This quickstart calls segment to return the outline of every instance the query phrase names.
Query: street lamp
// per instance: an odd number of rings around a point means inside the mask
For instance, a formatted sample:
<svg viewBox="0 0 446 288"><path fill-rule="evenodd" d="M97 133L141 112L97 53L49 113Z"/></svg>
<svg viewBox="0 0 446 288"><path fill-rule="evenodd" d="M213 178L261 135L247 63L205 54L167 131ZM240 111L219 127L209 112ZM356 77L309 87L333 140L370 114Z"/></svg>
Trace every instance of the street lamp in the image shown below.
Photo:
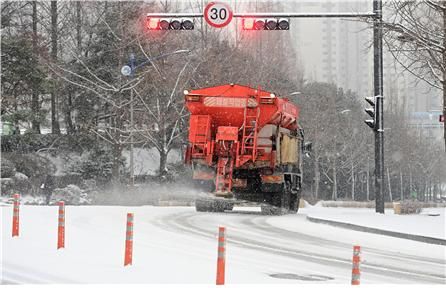
<svg viewBox="0 0 446 288"><path fill-rule="evenodd" d="M302 94L302 92L298 91L296 91L289 94L290 99L291 98L294 98L293 102L297 104L297 100L296 102L297 98L298 100L297 96Z"/></svg>
<svg viewBox="0 0 446 288"><path fill-rule="evenodd" d="M192 52L189 50L178 50L173 52L159 55L148 59L144 61L137 65L136 60L134 53L131 53L129 57L129 65L125 65L121 67L121 74L128 77L133 78L135 70L147 64L151 64L155 60L161 59L172 55ZM131 186L134 187L134 152L133 137L134 119L133 114L134 116L133 101L133 87L130 94L130 125L131 129L130 134L130 144L131 142L130 151L130 174Z"/></svg>

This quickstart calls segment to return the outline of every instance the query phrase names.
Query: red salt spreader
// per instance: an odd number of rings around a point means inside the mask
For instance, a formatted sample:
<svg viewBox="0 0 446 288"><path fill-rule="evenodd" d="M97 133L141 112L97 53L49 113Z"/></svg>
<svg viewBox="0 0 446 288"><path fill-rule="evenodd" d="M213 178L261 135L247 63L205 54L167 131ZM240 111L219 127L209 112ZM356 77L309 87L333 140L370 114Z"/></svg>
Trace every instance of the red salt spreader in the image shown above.
<svg viewBox="0 0 446 288"><path fill-rule="evenodd" d="M219 212L232 209L237 202L256 202L261 204L262 211L271 214L296 213L299 206L302 178L302 156L304 149L303 132L298 122L299 108L288 100L268 91L235 84L230 84L188 91L184 91L186 108L190 111L189 141L184 162L192 167L193 179L208 186L212 192L206 197L202 197L196 200L196 211Z"/></svg>

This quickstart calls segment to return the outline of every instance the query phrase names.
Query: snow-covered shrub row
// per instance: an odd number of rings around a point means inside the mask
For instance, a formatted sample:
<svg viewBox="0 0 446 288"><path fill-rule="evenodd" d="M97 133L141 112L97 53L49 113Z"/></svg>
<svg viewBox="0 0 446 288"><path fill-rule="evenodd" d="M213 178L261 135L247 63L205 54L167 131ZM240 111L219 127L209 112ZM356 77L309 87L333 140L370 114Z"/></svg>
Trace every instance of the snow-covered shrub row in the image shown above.
<svg viewBox="0 0 446 288"><path fill-rule="evenodd" d="M23 195L21 195L20 200L21 205L44 205L46 204L45 197L41 196ZM0 203L2 203L11 204L12 206L14 200L12 195L13 194L9 195L0 196Z"/></svg>
<svg viewBox="0 0 446 288"><path fill-rule="evenodd" d="M55 171L55 166L49 159L37 153L29 153L25 154L17 153L2 153L2 171L3 169L3 162L8 168L8 173L2 175L2 191L2 195L11 195L15 193L19 193L23 195L36 195L40 194L39 188L47 175L52 175ZM3 175L8 175L11 176L5 179Z"/></svg>
<svg viewBox="0 0 446 288"><path fill-rule="evenodd" d="M50 204L55 204L59 201L64 201L68 205L78 205L91 204L92 200L90 196L86 190L82 189L75 185L71 184L64 188L57 188L54 190L50 199Z"/></svg>
<svg viewBox="0 0 446 288"><path fill-rule="evenodd" d="M422 208L422 203L418 201L409 200L405 200L400 202L400 210L401 214L418 214L421 212Z"/></svg>
<svg viewBox="0 0 446 288"><path fill-rule="evenodd" d="M71 164L69 168L69 173L80 175L84 179L93 179L99 183L105 183L111 180L112 175L113 159L114 157L113 152L108 146L97 145L90 151L82 154L82 156ZM124 160L122 156L120 160L122 168L124 165Z"/></svg>

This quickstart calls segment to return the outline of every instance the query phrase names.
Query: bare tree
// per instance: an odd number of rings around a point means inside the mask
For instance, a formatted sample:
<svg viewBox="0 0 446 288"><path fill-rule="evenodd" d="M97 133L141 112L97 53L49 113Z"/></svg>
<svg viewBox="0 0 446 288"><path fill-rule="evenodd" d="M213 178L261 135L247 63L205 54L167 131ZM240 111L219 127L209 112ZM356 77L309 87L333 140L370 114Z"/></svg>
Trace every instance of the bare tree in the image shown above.
<svg viewBox="0 0 446 288"><path fill-rule="evenodd" d="M385 36L384 40L393 56L402 67L416 77L432 86L443 91L443 116L446 117L446 1L440 0L404 1L396 0L392 0L387 3L386 11L390 11L388 19L383 24L384 34ZM444 125L444 140L446 149L446 125Z"/></svg>

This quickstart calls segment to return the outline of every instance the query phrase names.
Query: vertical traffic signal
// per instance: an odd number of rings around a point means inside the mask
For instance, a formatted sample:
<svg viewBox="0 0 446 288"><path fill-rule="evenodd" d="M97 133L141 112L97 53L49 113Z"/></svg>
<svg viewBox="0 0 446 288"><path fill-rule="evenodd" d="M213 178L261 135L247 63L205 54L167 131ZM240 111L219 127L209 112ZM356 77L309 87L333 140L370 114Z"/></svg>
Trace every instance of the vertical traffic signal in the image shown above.
<svg viewBox="0 0 446 288"><path fill-rule="evenodd" d="M147 20L147 29L150 30L193 30L194 28L194 22L192 18L182 18L178 17L168 18L148 17Z"/></svg>
<svg viewBox="0 0 446 288"><path fill-rule="evenodd" d="M243 30L289 30L289 22L290 22L288 18L260 18L244 17L242 20L242 24Z"/></svg>
<svg viewBox="0 0 446 288"><path fill-rule="evenodd" d="M370 107L365 109L365 112L373 118L374 119L366 119L365 122L370 128L375 129L376 125L376 117L375 108L375 97L371 96L372 97L365 97L366 102L372 106Z"/></svg>

